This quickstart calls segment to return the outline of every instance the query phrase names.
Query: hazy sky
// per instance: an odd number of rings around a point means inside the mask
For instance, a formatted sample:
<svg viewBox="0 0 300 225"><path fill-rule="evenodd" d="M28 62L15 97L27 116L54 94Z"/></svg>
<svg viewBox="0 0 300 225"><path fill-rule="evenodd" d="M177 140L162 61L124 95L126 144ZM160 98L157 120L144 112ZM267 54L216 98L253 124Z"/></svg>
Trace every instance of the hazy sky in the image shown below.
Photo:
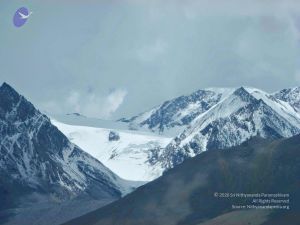
<svg viewBox="0 0 300 225"><path fill-rule="evenodd" d="M105 118L117 118L136 114L146 110L168 99L206 87L243 86L254 86L271 92L287 87L300 85L300 2L289 0L240 0L224 1L212 0L208 1L198 0L112 0L108 1L94 0L0 0L0 82L6 81L41 109L53 113L78 112L89 116ZM20 6L27 6L33 13L23 28L15 28L12 23L13 14Z"/></svg>

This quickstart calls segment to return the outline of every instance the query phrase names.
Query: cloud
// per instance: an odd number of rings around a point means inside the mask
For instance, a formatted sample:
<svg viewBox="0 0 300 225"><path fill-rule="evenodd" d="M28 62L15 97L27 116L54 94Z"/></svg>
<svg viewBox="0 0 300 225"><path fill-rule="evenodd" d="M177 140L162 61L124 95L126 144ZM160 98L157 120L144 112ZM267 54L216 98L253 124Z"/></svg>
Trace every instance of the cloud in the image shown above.
<svg viewBox="0 0 300 225"><path fill-rule="evenodd" d="M54 114L63 114L76 112L86 116L91 117L106 119L110 119L116 111L117 111L124 101L124 100L127 95L127 91L124 89L114 89L106 95L100 95L95 93L89 88L87 92L71 91L63 101L59 100L57 101L51 100L46 102L42 104L43 111L47 113Z"/></svg>
<svg viewBox="0 0 300 225"><path fill-rule="evenodd" d="M61 113L78 112L95 117L106 117L116 118L133 116L166 100L195 90L212 86L254 86L271 92L294 85L299 76L300 66L300 6L300 1L284 0L198 0L152 0L97 1L91 6L80 0L70 6L67 0L43 3L33 0L29 8L43 16L43 20L35 17L20 31L23 35L18 35L11 25L11 21L4 18L11 18L16 3L7 0L0 9L3 20L0 47L0 80L5 80L26 96L38 107L51 113ZM115 87L123 87L127 89L115 89L109 93L104 91ZM79 13L82 17L73 17ZM130 96L126 95L128 90Z"/></svg>
<svg viewBox="0 0 300 225"><path fill-rule="evenodd" d="M77 91L72 91L66 99L65 103L66 107L69 112L76 112L87 116L92 117L107 119L111 118L114 112L116 112L123 102L127 94L127 91L122 89L115 89L105 96L98 95L89 89L86 93L80 93Z"/></svg>
<svg viewBox="0 0 300 225"><path fill-rule="evenodd" d="M80 103L80 94L78 92L72 91L68 97L67 96L66 103L71 106L73 110L71 111L78 112L81 110Z"/></svg>
<svg viewBox="0 0 300 225"><path fill-rule="evenodd" d="M102 114L104 118L108 118L120 107L124 100L127 94L127 91L122 89L117 89L113 91L105 98L105 99L102 110Z"/></svg>
<svg viewBox="0 0 300 225"><path fill-rule="evenodd" d="M122 89L115 89L105 96L100 96L89 89L86 93L80 93L76 91L72 91L66 99L65 104L66 102L66 107L69 111L73 112L77 112L86 116L107 119L111 118L113 114L120 106L123 102L127 94L127 91Z"/></svg>

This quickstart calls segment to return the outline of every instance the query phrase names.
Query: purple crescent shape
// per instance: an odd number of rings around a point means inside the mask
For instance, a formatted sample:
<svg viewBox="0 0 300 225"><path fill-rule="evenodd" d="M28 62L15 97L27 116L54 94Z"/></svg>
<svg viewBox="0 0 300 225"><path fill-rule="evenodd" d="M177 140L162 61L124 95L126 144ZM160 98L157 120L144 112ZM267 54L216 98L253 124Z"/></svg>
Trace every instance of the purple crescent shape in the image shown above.
<svg viewBox="0 0 300 225"><path fill-rule="evenodd" d="M23 7L20 8L16 11L14 16L13 18L13 22L16 27L20 27L24 25L26 23L27 19L26 17L25 19L19 14L22 14L26 16L29 14L29 10L27 8Z"/></svg>

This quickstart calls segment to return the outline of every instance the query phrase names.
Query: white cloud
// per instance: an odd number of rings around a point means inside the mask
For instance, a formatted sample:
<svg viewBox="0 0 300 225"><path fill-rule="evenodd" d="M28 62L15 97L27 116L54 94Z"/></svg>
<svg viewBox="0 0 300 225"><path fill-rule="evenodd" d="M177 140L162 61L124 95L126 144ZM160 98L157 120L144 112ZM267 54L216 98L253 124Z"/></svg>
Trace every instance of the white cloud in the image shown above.
<svg viewBox="0 0 300 225"><path fill-rule="evenodd" d="M105 118L109 118L120 106L123 102L127 94L127 92L126 90L118 89L112 92L106 97L103 105L102 114Z"/></svg>
<svg viewBox="0 0 300 225"><path fill-rule="evenodd" d="M67 105L70 105L72 108L74 112L79 112L80 110L80 94L78 92L74 91L73 90L67 98L66 101Z"/></svg>
<svg viewBox="0 0 300 225"><path fill-rule="evenodd" d="M124 100L127 95L127 91L124 89L115 89L111 91L106 95L102 96L104 95L97 94L92 91L83 92L77 91L70 91L66 98L57 100L51 100L44 103L40 105L43 112L50 113L50 115L71 113L75 112L90 117L106 119L110 119L116 111L117 111L124 101Z"/></svg>
<svg viewBox="0 0 300 225"><path fill-rule="evenodd" d="M77 91L72 91L66 99L65 104L67 112L76 112L90 117L94 117L107 119L111 117L113 114L120 106L123 102L127 94L127 91L122 89L116 89L112 91L106 96L96 95L94 92L80 93Z"/></svg>

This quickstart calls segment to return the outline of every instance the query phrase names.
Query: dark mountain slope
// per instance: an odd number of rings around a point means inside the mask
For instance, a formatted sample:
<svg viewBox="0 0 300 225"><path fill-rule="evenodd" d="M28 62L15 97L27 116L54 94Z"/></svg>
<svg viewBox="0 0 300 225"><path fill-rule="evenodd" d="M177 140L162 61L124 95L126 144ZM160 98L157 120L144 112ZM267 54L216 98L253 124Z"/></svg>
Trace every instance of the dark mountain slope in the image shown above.
<svg viewBox="0 0 300 225"><path fill-rule="evenodd" d="M289 210L265 211L259 216L248 211L241 217L248 221L242 225L249 224L256 219L260 218L259 224L267 223L280 217L289 219L289 225L298 224L294 213L300 210L300 191L299 187L300 161L300 136L296 136L289 139L284 139L273 141L266 140L259 138L253 138L239 146L222 151L213 150L205 152L193 158L187 160L180 165L168 171L160 178L139 188L135 191L122 199L103 208L71 221L64 225L115 225L119 224L126 225L194 225L208 222L214 218L233 211L232 205L243 205L252 204L253 198L222 198L222 193L281 193L290 195ZM229 220L225 223L207 223L212 224L232 225L236 224ZM289 218L285 212L292 214ZM217 198L215 193L219 193Z"/></svg>
<svg viewBox="0 0 300 225"><path fill-rule="evenodd" d="M0 87L0 203L0 224L3 224L6 219L11 222L7 224L15 224L10 219L19 215L24 211L27 220L23 217L18 218L24 224L55 224L54 222L44 221L40 223L36 223L36 218L30 219L31 213L46 217L50 211L49 205L65 204L68 200L73 202L70 206L74 207L73 211L64 213L58 220L60 222L64 221L80 214L70 215L75 211L76 205L80 208L82 212L87 212L96 206L91 207L82 205L77 202L78 200L91 201L100 201L95 206L106 204L119 198L131 189L130 184L117 176L97 160L70 142L56 127L52 125L49 119L38 111L33 105L6 83ZM46 209L43 213L39 210L38 203Z"/></svg>

